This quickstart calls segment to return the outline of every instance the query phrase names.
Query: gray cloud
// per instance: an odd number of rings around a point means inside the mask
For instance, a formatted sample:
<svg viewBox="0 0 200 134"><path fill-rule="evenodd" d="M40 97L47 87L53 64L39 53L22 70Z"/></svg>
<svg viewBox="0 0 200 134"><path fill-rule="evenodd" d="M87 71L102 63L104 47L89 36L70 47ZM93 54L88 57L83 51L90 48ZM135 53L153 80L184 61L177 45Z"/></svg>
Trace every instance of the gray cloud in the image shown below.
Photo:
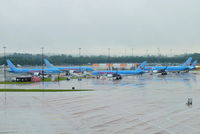
<svg viewBox="0 0 200 134"><path fill-rule="evenodd" d="M36 53L40 52L40 48L44 46L46 52L61 53L66 53L73 54L78 53L78 48L81 47L84 54L107 54L107 48L111 48L111 54L131 54L131 48L134 48L134 53L138 54L147 52L152 53L156 52L159 47L162 53L169 53L170 49L177 53L185 52L186 50L189 52L197 52L200 50L199 46L200 42L199 34L200 36L200 11L199 7L200 1L196 0L164 0L97 0L27 0L7 0L5 1L0 1L0 43L8 47L8 51L15 52L31 52Z"/></svg>

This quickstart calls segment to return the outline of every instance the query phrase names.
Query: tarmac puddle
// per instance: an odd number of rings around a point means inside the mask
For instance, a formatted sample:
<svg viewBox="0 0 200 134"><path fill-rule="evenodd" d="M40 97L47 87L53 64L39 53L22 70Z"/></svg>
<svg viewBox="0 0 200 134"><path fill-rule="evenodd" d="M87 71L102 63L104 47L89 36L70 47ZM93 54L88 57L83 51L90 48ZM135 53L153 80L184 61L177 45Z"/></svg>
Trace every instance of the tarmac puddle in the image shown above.
<svg viewBox="0 0 200 134"><path fill-rule="evenodd" d="M34 134L42 134L46 133L51 134L60 134L64 133L75 134L123 134L143 133L154 134L172 134L176 133L185 134L191 133L196 134L200 133L200 120L199 116L200 102L200 86L199 82L200 78L200 74L187 73L189 74L175 74L164 76L145 75L141 76L124 77L123 79L118 81L93 79L84 79L81 81L73 80L69 81L53 82L44 83L44 88L53 88L68 89L72 87L88 89L95 89L95 91L75 92L60 92L48 93L44 92L36 93L13 93L0 93L0 133L8 133L21 134L25 133ZM7 88L42 88L40 83L35 84L25 85L6 85ZM188 98L193 98L193 103L192 107L187 107L185 104Z"/></svg>

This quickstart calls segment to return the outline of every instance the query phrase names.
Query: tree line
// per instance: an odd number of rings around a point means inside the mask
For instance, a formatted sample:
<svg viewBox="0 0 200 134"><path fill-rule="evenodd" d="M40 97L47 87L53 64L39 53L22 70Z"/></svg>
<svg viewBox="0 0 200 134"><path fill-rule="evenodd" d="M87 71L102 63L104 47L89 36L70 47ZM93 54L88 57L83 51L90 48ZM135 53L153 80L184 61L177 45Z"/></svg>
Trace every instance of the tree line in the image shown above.
<svg viewBox="0 0 200 134"><path fill-rule="evenodd" d="M105 63L140 63L146 60L149 63L183 63L188 57L192 57L195 61L196 60L200 61L200 53L194 53L192 54L188 54L176 55L172 57L160 55L158 56L153 55L141 56L109 56L109 57L104 55L94 56L75 56L62 54L58 55L50 55L52 56L44 55L43 57L48 59L52 64L59 65L76 65L83 64L88 65L86 64ZM6 55L6 57L1 56L0 59L0 63L2 66L5 62L5 59L10 59L14 64L27 65L41 65L42 63L42 55L40 54L36 54L18 53L14 53L12 54Z"/></svg>

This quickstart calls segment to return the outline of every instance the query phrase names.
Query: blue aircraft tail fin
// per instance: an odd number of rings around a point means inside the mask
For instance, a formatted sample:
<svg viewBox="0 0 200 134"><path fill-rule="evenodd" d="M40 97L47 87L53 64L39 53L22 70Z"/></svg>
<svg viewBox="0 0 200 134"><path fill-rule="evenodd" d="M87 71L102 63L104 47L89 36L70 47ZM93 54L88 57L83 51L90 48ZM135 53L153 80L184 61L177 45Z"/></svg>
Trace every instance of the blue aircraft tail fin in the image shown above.
<svg viewBox="0 0 200 134"><path fill-rule="evenodd" d="M139 65L141 66L138 66L137 70L144 70L145 65L146 67L147 61L144 61L144 62Z"/></svg>
<svg viewBox="0 0 200 134"><path fill-rule="evenodd" d="M53 68L54 66L46 59L44 59L45 64L47 67L48 68Z"/></svg>
<svg viewBox="0 0 200 134"><path fill-rule="evenodd" d="M183 66L190 66L191 64L192 58L190 56L186 61L186 62L181 65Z"/></svg>
<svg viewBox="0 0 200 134"><path fill-rule="evenodd" d="M198 61L196 60L192 63L191 67L192 65L193 67L196 66Z"/></svg>
<svg viewBox="0 0 200 134"><path fill-rule="evenodd" d="M13 63L9 60L6 60L7 63L11 71L17 71L17 69Z"/></svg>

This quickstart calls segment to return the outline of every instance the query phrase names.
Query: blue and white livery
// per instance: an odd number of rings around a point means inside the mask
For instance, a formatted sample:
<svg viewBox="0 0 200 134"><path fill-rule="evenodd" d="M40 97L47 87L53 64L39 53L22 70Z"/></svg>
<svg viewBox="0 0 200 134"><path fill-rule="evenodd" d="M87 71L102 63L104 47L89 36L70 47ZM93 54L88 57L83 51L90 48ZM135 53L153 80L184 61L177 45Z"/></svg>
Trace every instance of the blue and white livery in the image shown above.
<svg viewBox="0 0 200 134"><path fill-rule="evenodd" d="M52 74L58 74L62 72L62 71L59 70L54 68L46 69L48 68L42 69L37 69L29 68L31 69L20 68L16 68L14 64L9 60L6 60L7 63L10 70L10 72L15 73L26 73L33 74L37 73Z"/></svg>
<svg viewBox="0 0 200 134"><path fill-rule="evenodd" d="M161 72L174 72L189 71L190 69L190 67L192 59L190 56L186 61L186 62L182 64L179 66L154 66L150 67L150 66L145 67L144 71L145 70L146 71L150 71L158 73Z"/></svg>
<svg viewBox="0 0 200 134"><path fill-rule="evenodd" d="M61 71L67 71L71 70L76 71L93 71L93 68L89 67L82 66L78 67L79 66L71 67L56 67L52 64L46 59L44 59L45 64L47 67L48 68L55 68Z"/></svg>
<svg viewBox="0 0 200 134"><path fill-rule="evenodd" d="M108 70L94 71L93 70L92 75L98 75L96 76L111 74L126 75L137 75L145 73L145 71L143 70L145 66L147 63L145 60L138 68L139 69L133 70Z"/></svg>

